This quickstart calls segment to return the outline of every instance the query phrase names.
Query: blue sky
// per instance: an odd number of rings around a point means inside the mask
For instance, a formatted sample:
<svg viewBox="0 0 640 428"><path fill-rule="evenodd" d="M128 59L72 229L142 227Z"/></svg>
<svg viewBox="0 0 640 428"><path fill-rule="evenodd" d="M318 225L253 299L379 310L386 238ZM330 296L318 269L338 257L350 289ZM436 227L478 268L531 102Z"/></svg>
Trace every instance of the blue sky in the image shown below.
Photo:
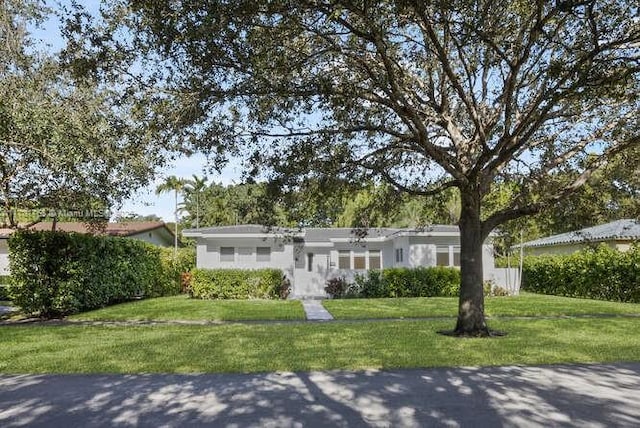
<svg viewBox="0 0 640 428"><path fill-rule="evenodd" d="M194 174L200 176L206 175L210 181L226 184L237 182L242 172L237 162L232 161L219 175L205 174L206 162L205 155L197 154L190 157L182 157L177 159L169 165L161 170L157 179L144 188L139 190L134 197L125 201L121 208L115 207L115 214L135 213L143 215L155 214L161 217L166 221L174 221L174 200L171 194L156 195L155 190L158 184L163 181L164 177L172 175L185 178L191 178ZM63 47L63 41L60 34L59 23L57 19L51 18L39 28L31 30L35 40L39 40L42 48L56 51ZM79 1L90 13L98 13L100 1L95 0ZM56 9L57 0L47 0L46 4ZM61 4L69 4L69 1L61 0Z"/></svg>

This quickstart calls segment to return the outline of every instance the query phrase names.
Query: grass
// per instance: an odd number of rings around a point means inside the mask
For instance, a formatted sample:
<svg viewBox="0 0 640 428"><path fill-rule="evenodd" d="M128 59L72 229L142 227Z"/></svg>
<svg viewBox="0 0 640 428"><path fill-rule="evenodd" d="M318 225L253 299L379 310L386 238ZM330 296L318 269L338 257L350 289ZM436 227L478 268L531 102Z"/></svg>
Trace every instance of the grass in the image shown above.
<svg viewBox="0 0 640 428"><path fill-rule="evenodd" d="M116 305L71 316L70 320L101 321L167 321L171 320L226 321L251 320L302 320L306 318L300 301L257 300L208 300L190 299L186 295L148 299Z"/></svg>
<svg viewBox="0 0 640 428"><path fill-rule="evenodd" d="M452 320L436 321L401 321L325 323L267 324L258 325L228 324L217 326L134 326L120 327L76 325L68 326L6 326L0 328L0 340L3 350L0 354L0 373L176 373L293 371L339 369L394 368L448 366L478 366L524 364L585 363L640 360L639 318L579 319L495 320L490 323L491 327L509 332L507 337L488 339L459 339L439 335L435 331L453 327Z"/></svg>
<svg viewBox="0 0 640 428"><path fill-rule="evenodd" d="M588 315L640 315L640 304L623 303L562 297L524 293L519 296L505 297L491 297L485 299L485 315L496 317L503 316L565 316ZM439 317L455 317L457 313L458 298L429 298L360 299L326 300L323 303L326 309L337 319L412 318Z"/></svg>

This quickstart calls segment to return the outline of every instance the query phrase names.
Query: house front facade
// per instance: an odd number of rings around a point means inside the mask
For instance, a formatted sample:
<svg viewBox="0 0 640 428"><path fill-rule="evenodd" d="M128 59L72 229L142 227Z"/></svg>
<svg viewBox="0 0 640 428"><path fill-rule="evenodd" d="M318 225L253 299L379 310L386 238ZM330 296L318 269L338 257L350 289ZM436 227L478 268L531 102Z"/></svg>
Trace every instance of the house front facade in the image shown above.
<svg viewBox="0 0 640 428"><path fill-rule="evenodd" d="M244 269L277 268L282 270L292 283L292 298L324 297L326 283L329 279L342 276L351 282L356 274L369 270L396 267L443 266L460 267L460 237L458 226L436 225L418 230L383 228L364 231L347 228L310 228L298 230L271 229L257 225L243 225L183 230L183 236L197 239L197 267L215 269ZM484 244L483 259L485 279L500 283L505 273L494 267L493 246L488 242Z"/></svg>

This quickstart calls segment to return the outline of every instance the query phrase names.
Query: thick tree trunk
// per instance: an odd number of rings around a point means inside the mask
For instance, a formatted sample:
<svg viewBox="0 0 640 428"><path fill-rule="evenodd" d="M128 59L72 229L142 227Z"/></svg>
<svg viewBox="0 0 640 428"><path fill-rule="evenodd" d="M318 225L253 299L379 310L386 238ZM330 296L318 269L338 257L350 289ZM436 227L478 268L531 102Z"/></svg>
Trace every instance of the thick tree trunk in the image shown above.
<svg viewBox="0 0 640 428"><path fill-rule="evenodd" d="M459 222L461 245L461 281L458 318L454 334L460 336L489 336L489 330L486 324L484 312L482 248L486 236L483 231L480 216L480 197L472 192L461 190L461 213Z"/></svg>

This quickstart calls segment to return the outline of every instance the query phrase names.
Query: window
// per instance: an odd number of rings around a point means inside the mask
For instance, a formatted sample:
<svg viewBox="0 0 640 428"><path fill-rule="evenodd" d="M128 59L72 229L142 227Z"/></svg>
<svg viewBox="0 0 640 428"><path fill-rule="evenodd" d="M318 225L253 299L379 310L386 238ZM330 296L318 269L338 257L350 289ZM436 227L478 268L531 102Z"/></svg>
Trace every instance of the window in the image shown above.
<svg viewBox="0 0 640 428"><path fill-rule="evenodd" d="M271 260L271 247L257 247L256 250L256 260L259 262L270 262Z"/></svg>
<svg viewBox="0 0 640 428"><path fill-rule="evenodd" d="M365 270L366 268L366 258L364 253L355 253L353 259L353 269L358 270Z"/></svg>
<svg viewBox="0 0 640 428"><path fill-rule="evenodd" d="M235 251L234 247L220 247L220 261L223 262L233 262L234 260Z"/></svg>
<svg viewBox="0 0 640 428"><path fill-rule="evenodd" d="M436 262L437 266L449 266L449 254L447 253L437 253L437 257Z"/></svg>
<svg viewBox="0 0 640 428"><path fill-rule="evenodd" d="M339 251L338 256L338 268L341 269L351 269L350 251Z"/></svg>
<svg viewBox="0 0 640 428"><path fill-rule="evenodd" d="M370 250L369 253L369 269L380 269L381 267L381 254L379 250Z"/></svg>
<svg viewBox="0 0 640 428"><path fill-rule="evenodd" d="M395 259L396 263L399 263L403 262L403 248L396 248L395 251Z"/></svg>
<svg viewBox="0 0 640 428"><path fill-rule="evenodd" d="M436 252L436 265L439 266L448 266L450 265L449 260L449 248L447 247L437 247Z"/></svg>
<svg viewBox="0 0 640 428"><path fill-rule="evenodd" d="M313 270L313 253L308 253L307 256L307 270L308 272L312 272Z"/></svg>
<svg viewBox="0 0 640 428"><path fill-rule="evenodd" d="M457 267L461 267L460 252L454 252L453 255L453 265Z"/></svg>

